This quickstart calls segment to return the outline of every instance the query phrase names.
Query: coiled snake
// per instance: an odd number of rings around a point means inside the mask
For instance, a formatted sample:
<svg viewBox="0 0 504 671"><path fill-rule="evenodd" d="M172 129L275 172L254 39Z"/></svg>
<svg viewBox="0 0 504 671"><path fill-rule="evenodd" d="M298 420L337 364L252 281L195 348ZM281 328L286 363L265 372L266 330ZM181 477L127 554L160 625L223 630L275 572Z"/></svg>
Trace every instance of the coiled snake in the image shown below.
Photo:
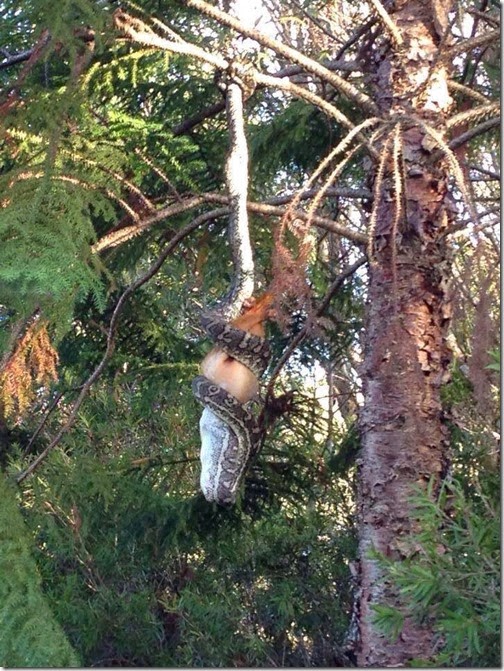
<svg viewBox="0 0 504 671"><path fill-rule="evenodd" d="M221 387L211 382L207 377L200 375L193 380L192 389L196 398L204 407L200 423L200 430L202 442L200 457L202 467L200 481L201 488L206 499L222 504L231 504L235 502L240 483L251 458L257 453L262 435L261 429L249 403L244 404ZM203 328L221 350L247 367L258 379L264 372L270 359L270 350L268 342L264 339L232 326L218 316L206 315L201 319Z"/></svg>
<svg viewBox="0 0 504 671"><path fill-rule="evenodd" d="M270 352L268 343L262 338L229 324L229 320L236 317L245 301L252 296L254 289L254 266L247 214L248 154L243 115L243 96L242 83L236 79L232 65L227 73L223 73L222 87L226 94L226 112L229 130L229 149L225 169L230 211L228 231L235 273L231 290L221 303L217 312L202 318L202 326L221 352L225 353L248 369L243 377L244 368L239 371L238 378L255 376L254 384L263 373L268 363ZM196 399L205 406L200 420L201 448L200 456L202 468L200 483L205 499L223 504L231 504L235 502L239 485L250 460L257 452L261 438L261 430L248 402L243 403L235 396L203 375L199 375L191 384ZM237 368L230 366L232 376ZM248 401L254 393L245 395Z"/></svg>

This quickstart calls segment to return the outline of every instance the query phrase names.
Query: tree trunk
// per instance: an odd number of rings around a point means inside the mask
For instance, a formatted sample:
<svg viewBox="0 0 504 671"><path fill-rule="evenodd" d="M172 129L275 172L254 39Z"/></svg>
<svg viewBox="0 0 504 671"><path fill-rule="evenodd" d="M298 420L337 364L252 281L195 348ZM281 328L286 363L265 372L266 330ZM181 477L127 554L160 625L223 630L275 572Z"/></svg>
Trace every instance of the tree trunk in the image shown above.
<svg viewBox="0 0 504 671"><path fill-rule="evenodd" d="M360 420L362 451L359 463L359 491L358 496L360 571L360 639L357 656L359 666L393 667L405 665L411 658L429 658L433 651L433 634L427 625L422 627L407 619L396 642L385 638L373 623L373 605L380 604L396 607L400 604L392 585L387 583L377 562L368 555L372 549L389 558L402 559L411 551L408 538L414 529L407 500L415 484L425 485L433 475L439 482L446 465L447 433L443 423L439 389L446 379L449 354L445 338L449 317L449 303L446 291L446 279L449 273L449 253L443 234L449 221L450 209L447 197L447 175L440 162L429 163L429 155L440 148L421 124L430 124L441 136L450 101L446 85L447 74L442 63L436 65L441 34L446 26L446 13L432 0L396 0L394 13L390 14L400 41L381 42L368 56L375 73L375 97L384 118L393 118L395 124L389 137L390 157L383 165L383 181L375 205L377 216L373 236L363 380L365 401ZM387 153L387 140L385 135L382 156ZM400 159L393 160L394 150Z"/></svg>

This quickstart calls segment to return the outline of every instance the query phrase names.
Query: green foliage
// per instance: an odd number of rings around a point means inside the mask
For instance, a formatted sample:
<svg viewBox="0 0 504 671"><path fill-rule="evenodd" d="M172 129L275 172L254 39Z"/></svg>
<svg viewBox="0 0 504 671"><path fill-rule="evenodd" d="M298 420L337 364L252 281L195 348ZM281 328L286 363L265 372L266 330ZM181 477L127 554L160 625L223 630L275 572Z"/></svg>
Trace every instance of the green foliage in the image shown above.
<svg viewBox="0 0 504 671"><path fill-rule="evenodd" d="M431 661L423 660L422 665L494 667L500 665L500 508L495 475L487 474L487 480L476 496L468 496L457 479L444 484L436 501L432 497L432 491L418 494L414 499L415 511L420 531L411 541L417 552L411 557L400 562L383 561L390 579L397 586L403 605L401 611L384 605L375 607L376 622L389 637L396 637L400 632L404 617L408 615L422 621L430 621L440 641L441 650Z"/></svg>
<svg viewBox="0 0 504 671"><path fill-rule="evenodd" d="M41 579L31 552L31 542L19 509L14 489L8 484L4 474L0 472L0 498L2 502L0 509L0 665L11 667L78 667L80 664L62 629L56 620L41 589Z"/></svg>
<svg viewBox="0 0 504 671"><path fill-rule="evenodd" d="M0 235L3 240L0 253L0 282L9 287L15 286L18 294L35 296L44 304L51 302L59 303L92 291L99 305L103 305L103 290L89 254L89 241L94 238L94 232L89 220L85 216L91 206L96 206L96 199L90 193L66 184L32 180L23 183L19 181L11 191L12 204L4 210L0 226ZM24 263L19 259L30 259Z"/></svg>
<svg viewBox="0 0 504 671"><path fill-rule="evenodd" d="M249 473L238 505L230 511L208 505L198 493L199 409L189 389L206 345L201 345L197 314L226 292L233 277L224 216L219 216L180 242L157 275L127 300L118 322L113 355L79 411L74 428L22 486L20 499L29 535L23 527L12 491L6 491L0 522L6 549L18 558L0 590L13 589L3 600L6 626L2 644L12 646L5 663L72 665L76 661L59 627L63 628L86 666L341 666L349 663L341 648L351 607L353 585L348 566L355 554L354 463L359 444L356 421L365 277L357 275L340 287L278 378L275 391L288 399ZM50 389L36 388L30 410L11 427L0 422L1 460L13 473L21 470L59 433L85 380L104 354L111 317L123 289L147 270L170 238L196 216L217 206L210 203L156 224L120 246L93 253L93 243L189 195L210 191L224 193L223 168L228 142L223 112L207 117L184 133L180 126L222 99L212 68L192 59L126 41L113 29L111 16L118 4L92 0L3 2L1 47L12 54L39 46L46 30L52 39L31 61L0 69L5 127L0 148L0 359L15 346L16 327L39 310L58 346L60 380ZM457 481L437 504L417 501L423 529L418 556L390 568L414 616L431 618L445 643L440 663L489 662L495 642L496 484L483 467L490 439L475 420L466 430L473 390L461 367L455 365L452 383L443 391L446 406L467 405L460 422L455 415L451 427ZM246 102L250 156L250 198L255 201L297 188L343 136L344 129L305 102L259 86ZM143 0L126 8L168 40L172 31L212 52L225 43L230 32L180 3ZM312 228L306 277L315 311L337 276L362 252L338 235ZM257 275L262 286L269 284L276 219L255 212L251 219ZM342 198L325 198L317 212L363 231L367 201ZM299 73L295 80L333 102L357 125L363 114L328 85ZM363 186L367 170L360 158L346 168L335 186ZM393 636L398 632L404 614L380 606L376 617ZM305 45L306 53L332 58L330 33ZM254 56L262 69L271 73L287 64L267 50ZM304 29L279 21L280 32L302 42L307 16L293 19ZM275 362L289 345L286 334L271 331ZM344 59L359 64L363 41L345 46ZM305 326L308 315L300 310L292 316L290 338ZM310 12L320 9L320 25L333 29L325 3L311 3ZM91 54L78 34L87 26L96 34ZM332 379L331 406L316 393L328 383ZM45 593L29 555L31 538ZM40 632L46 631L43 659L36 657ZM60 403L48 413L48 397ZM485 473L484 493L476 475ZM148 21L151 14L169 27ZM348 79L361 86L359 75Z"/></svg>
<svg viewBox="0 0 504 671"><path fill-rule="evenodd" d="M181 465L172 457L175 441L167 457L160 446L142 465L135 466L141 428L133 415L129 432L130 445L125 441L124 417L118 418L117 427L122 424L122 449L110 446L112 431L103 426L111 414L98 414L98 401L92 413L93 455L85 435L74 434L71 460L55 452L49 459L43 472L26 491L26 516L37 537L38 561L52 606L86 665L168 666L218 666L317 665L332 665L343 638L352 604L347 561L355 550L355 541L349 528L333 526L336 503L305 500L294 506L270 506L266 500L247 513L244 506L228 510L212 507L196 495L191 460ZM176 435L181 439L188 426ZM173 417L171 435L176 431Z"/></svg>
<svg viewBox="0 0 504 671"><path fill-rule="evenodd" d="M500 372L501 368L501 354L500 349L495 349L488 352L492 360L488 365L487 368L496 372Z"/></svg>

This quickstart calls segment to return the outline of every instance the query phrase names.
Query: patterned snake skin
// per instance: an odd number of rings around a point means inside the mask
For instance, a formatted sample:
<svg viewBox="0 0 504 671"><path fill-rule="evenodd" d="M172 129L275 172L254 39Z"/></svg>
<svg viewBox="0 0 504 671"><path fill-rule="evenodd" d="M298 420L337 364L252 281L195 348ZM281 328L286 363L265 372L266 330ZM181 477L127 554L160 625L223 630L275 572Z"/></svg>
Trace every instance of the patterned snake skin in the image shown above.
<svg viewBox="0 0 504 671"><path fill-rule="evenodd" d="M249 404L244 405L236 398L201 374L193 380L192 389L196 398L204 407L200 423L202 445L200 458L202 466L200 482L206 500L229 505L235 502L239 485L249 461L257 452L261 438L261 431L256 418L248 408ZM204 329L220 349L249 368L258 378L262 375L268 364L270 356L270 349L266 340L229 325L221 317L206 315L201 320Z"/></svg>

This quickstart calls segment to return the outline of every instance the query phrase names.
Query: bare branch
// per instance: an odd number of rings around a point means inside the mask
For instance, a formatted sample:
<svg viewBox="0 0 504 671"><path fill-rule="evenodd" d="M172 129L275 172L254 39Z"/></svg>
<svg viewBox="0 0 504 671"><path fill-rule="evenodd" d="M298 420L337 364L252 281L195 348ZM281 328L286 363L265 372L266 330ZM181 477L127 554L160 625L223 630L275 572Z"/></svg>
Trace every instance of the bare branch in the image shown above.
<svg viewBox="0 0 504 671"><path fill-rule="evenodd" d="M210 105L199 112L192 117L183 121L172 129L173 136L179 136L189 132L193 128L208 118L210 118L221 112L225 109L225 102L223 98L222 100Z"/></svg>
<svg viewBox="0 0 504 671"><path fill-rule="evenodd" d="M186 4L213 18L220 23L232 28L241 34L254 40L263 46L270 49L296 63L304 67L307 71L311 72L336 88L369 112L377 113L377 108L371 98L357 89L351 84L326 68L324 66L294 49L254 29L248 28L235 18L202 0L186 0Z"/></svg>
<svg viewBox="0 0 504 671"><path fill-rule="evenodd" d="M370 190L364 188L354 189L339 187L331 187L326 190L325 195L329 197L356 198L370 199L373 196ZM266 204L275 205L281 205L291 202L296 197L300 200L304 200L312 198L316 196L318 192L318 189L310 189L300 193L283 195L270 198L265 201Z"/></svg>
<svg viewBox="0 0 504 671"><path fill-rule="evenodd" d="M397 46L401 46L403 44L403 40L401 35L397 27L384 7L380 1L381 0L368 0L372 4L384 25L390 32L393 39Z"/></svg>
<svg viewBox="0 0 504 671"><path fill-rule="evenodd" d="M17 54L6 56L4 60L0 64L0 70L5 69L21 62L23 62L29 59L33 53L35 49L30 49L25 51L24 51Z"/></svg>
<svg viewBox="0 0 504 671"><path fill-rule="evenodd" d="M366 235L350 229L336 222L330 218L314 215L299 209L289 210L293 217L313 223L316 226L337 234L350 240L359 245L366 244L368 239ZM269 216L283 217L288 209L282 207L247 201L247 207L249 211ZM203 196L208 202L223 203L227 203L227 196L216 194L206 194Z"/></svg>
<svg viewBox="0 0 504 671"><path fill-rule="evenodd" d="M444 54L444 58L452 58L460 54L495 41L497 43L500 37L500 30L494 30L472 38L462 40L457 44L447 49Z"/></svg>
<svg viewBox="0 0 504 671"><path fill-rule="evenodd" d="M323 24L320 20L315 17L309 12L299 3L294 0L291 0L293 5L310 21L316 26L318 27L321 32L336 42L340 41L337 36L333 33L326 27Z"/></svg>
<svg viewBox="0 0 504 671"><path fill-rule="evenodd" d="M500 127L501 120L500 117L496 117L487 120L470 129L466 132L452 139L447 145L451 150L456 149L478 136L494 128ZM429 163L433 163L439 160L445 153L441 148L433 153L429 159Z"/></svg>
<svg viewBox="0 0 504 671"><path fill-rule="evenodd" d="M373 17L367 21L356 30L353 33L348 39L346 43L340 48L336 55L336 59L341 59L346 51L354 44L367 32L374 26L377 21L376 17Z"/></svg>
<svg viewBox="0 0 504 671"><path fill-rule="evenodd" d="M496 172L474 164L470 164L469 166L470 170L474 170L486 175L492 180L500 181L501 177L500 173Z"/></svg>
<svg viewBox="0 0 504 671"><path fill-rule="evenodd" d="M488 23L497 28L500 26L499 15L490 15L487 13L473 9L467 9L468 13L474 16L478 19L480 19Z"/></svg>
<svg viewBox="0 0 504 671"><path fill-rule="evenodd" d="M357 61L347 61L340 59L335 59L331 60L324 60L321 64L330 71L338 70L346 72L360 72L362 68ZM282 68L282 69L270 74L274 77L289 77L297 75L305 71L304 67L300 65L289 65Z"/></svg>

